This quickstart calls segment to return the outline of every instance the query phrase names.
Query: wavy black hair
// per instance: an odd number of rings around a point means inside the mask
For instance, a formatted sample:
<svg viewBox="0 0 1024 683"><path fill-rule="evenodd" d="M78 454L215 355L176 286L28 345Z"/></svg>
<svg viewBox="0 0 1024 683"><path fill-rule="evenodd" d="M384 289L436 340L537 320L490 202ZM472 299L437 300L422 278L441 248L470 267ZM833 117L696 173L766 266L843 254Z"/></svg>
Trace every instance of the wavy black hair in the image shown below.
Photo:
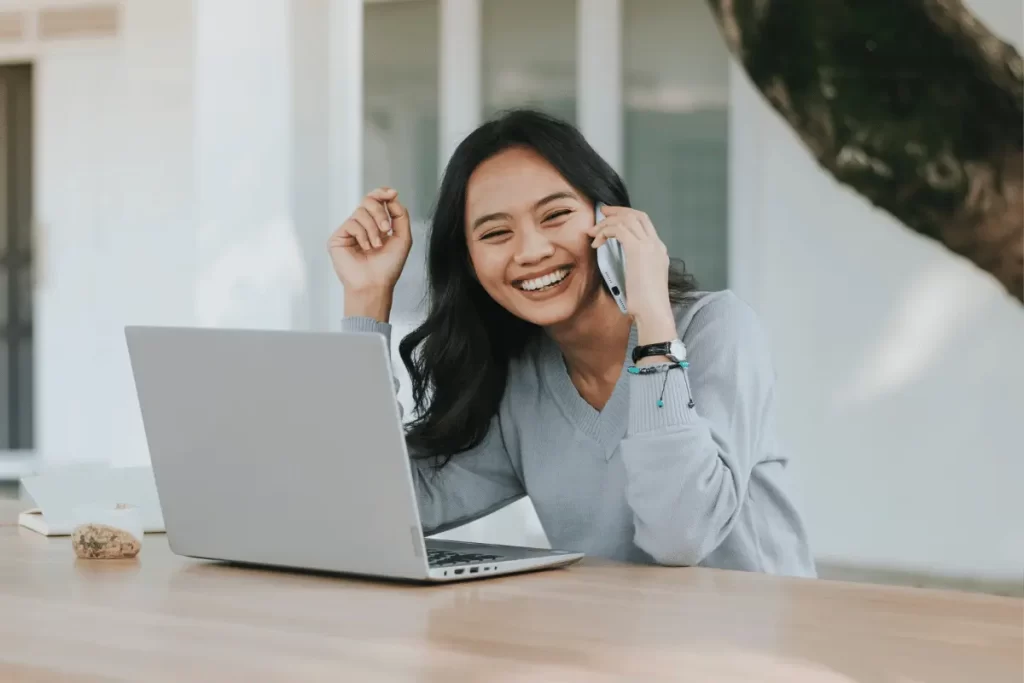
<svg viewBox="0 0 1024 683"><path fill-rule="evenodd" d="M586 200L627 207L631 204L625 183L572 125L536 110L518 109L505 112L477 128L456 147L443 176L429 232L427 258L427 319L400 342L399 353L410 375L416 417L407 425L407 441L413 453L421 457L442 457L442 467L452 456L476 446L484 439L505 391L510 360L521 354L541 328L517 317L492 300L473 275L464 228L467 187L471 175L482 162L512 147L530 148L549 162ZM676 303L695 289L695 282L678 261L669 270L670 299Z"/></svg>

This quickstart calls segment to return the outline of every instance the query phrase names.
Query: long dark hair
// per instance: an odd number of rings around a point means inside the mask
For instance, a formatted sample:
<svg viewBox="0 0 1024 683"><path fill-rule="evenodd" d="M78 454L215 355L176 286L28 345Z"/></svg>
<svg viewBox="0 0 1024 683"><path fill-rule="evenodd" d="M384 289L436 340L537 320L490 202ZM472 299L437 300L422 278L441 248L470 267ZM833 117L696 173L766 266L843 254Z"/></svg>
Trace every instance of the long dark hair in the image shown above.
<svg viewBox="0 0 1024 683"><path fill-rule="evenodd" d="M592 202L600 201L610 205L630 206L626 184L572 125L537 111L519 109L506 112L476 128L454 151L443 176L429 234L427 259L428 311L425 321L401 341L398 349L410 376L416 416L407 428L407 440L411 451L422 457L442 456L442 466L454 455L474 447L484 439L506 389L509 361L520 354L542 329L511 314L491 298L473 276L464 229L467 186L472 173L482 162L511 147L528 147L542 156L580 193ZM669 281L670 297L675 304L696 288L694 282L679 262L670 269Z"/></svg>

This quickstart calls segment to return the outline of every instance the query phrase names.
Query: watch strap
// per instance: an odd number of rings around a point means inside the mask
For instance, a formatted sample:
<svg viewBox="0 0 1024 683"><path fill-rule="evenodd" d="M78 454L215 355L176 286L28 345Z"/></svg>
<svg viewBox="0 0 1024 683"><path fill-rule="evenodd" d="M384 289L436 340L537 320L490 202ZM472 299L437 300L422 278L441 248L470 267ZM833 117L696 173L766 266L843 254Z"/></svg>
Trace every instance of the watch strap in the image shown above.
<svg viewBox="0 0 1024 683"><path fill-rule="evenodd" d="M671 341L657 343L637 346L632 350L632 360L634 364L646 357L670 355L671 351Z"/></svg>

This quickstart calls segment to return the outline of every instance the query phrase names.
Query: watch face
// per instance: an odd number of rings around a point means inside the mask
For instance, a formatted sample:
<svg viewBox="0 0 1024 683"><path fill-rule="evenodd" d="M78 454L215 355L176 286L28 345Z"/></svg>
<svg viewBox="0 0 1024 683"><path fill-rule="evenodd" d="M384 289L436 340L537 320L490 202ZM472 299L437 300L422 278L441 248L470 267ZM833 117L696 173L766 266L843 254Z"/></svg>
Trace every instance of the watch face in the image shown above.
<svg viewBox="0 0 1024 683"><path fill-rule="evenodd" d="M680 362L686 360L686 350L682 341L677 339L670 342L669 356L676 362Z"/></svg>

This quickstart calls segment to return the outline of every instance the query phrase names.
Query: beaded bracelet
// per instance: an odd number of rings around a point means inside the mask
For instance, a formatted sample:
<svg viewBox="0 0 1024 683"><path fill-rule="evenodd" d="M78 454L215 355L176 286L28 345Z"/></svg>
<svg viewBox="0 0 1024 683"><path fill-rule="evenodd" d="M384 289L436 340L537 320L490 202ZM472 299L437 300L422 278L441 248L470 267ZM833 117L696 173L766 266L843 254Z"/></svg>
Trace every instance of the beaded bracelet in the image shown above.
<svg viewBox="0 0 1024 683"><path fill-rule="evenodd" d="M664 394L667 384L668 372L676 368L678 368L683 371L683 376L687 391L688 399L687 407L694 409L695 405L688 381L686 370L689 366L688 361L681 361L677 363L665 363L654 365L649 365L640 367L634 366L627 368L627 372L634 375L644 375L660 373L666 374L661 391L656 406L660 408L664 407Z"/></svg>

